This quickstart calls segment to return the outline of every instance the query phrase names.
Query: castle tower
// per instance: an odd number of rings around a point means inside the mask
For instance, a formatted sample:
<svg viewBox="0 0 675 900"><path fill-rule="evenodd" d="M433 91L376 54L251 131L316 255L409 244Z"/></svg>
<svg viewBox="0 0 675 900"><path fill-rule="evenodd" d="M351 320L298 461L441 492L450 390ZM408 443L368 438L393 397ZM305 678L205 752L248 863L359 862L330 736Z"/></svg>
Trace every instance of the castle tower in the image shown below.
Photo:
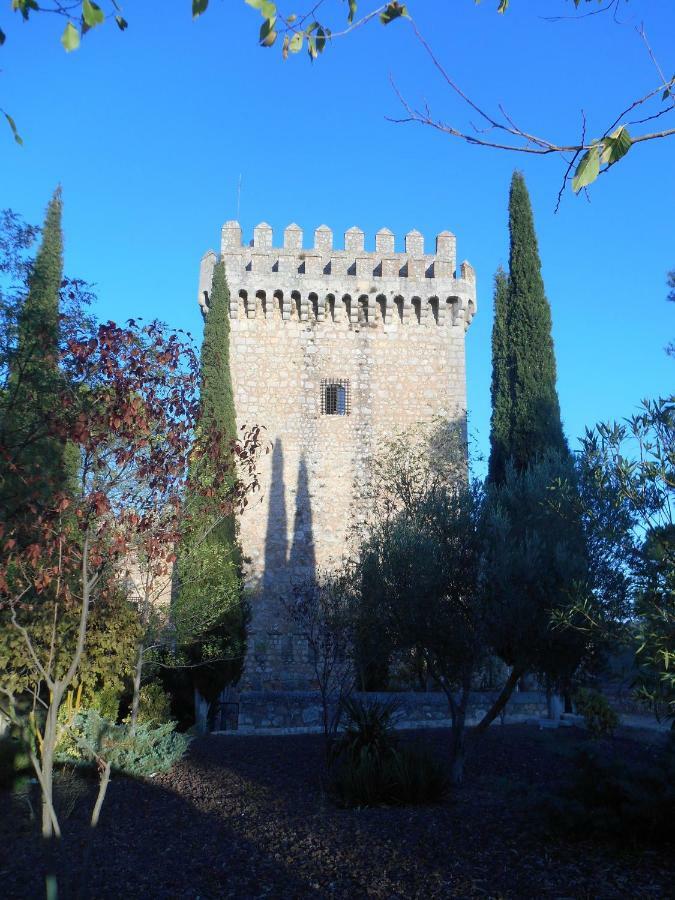
<svg viewBox="0 0 675 900"><path fill-rule="evenodd" d="M272 230L265 222L255 227L251 246L243 245L241 226L232 220L223 226L220 252L225 264L230 291L231 342L230 357L238 425L262 425L273 449L259 461L263 503L252 503L240 519L240 536L253 600L248 655L241 687L245 690L291 690L312 687L306 648L286 622L279 598L319 570L336 565L345 554L354 507L358 506L359 484L367 484L373 450L383 437L431 418L463 419L466 410L465 333L477 308L474 268L464 261L456 273L455 236L446 230L437 236L434 254L425 253L423 235L413 230L405 236L405 252L395 252L395 236L385 227L375 234L375 252L364 250L364 233L354 226L344 234L344 249L334 249L332 231L324 225L316 229L312 247L303 249L303 231L295 224L285 228L282 247L274 248ZM199 302L206 313L216 253L209 250L200 263Z"/></svg>

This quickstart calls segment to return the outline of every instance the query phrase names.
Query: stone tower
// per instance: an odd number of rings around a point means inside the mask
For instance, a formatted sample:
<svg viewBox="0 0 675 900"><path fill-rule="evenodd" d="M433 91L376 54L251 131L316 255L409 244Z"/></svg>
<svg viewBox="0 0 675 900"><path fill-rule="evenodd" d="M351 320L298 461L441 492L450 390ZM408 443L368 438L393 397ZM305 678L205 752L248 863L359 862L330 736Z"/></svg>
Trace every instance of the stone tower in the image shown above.
<svg viewBox="0 0 675 900"><path fill-rule="evenodd" d="M385 228L375 234L375 252L364 250L364 232L354 226L344 234L344 249L334 249L332 231L324 225L316 229L312 248L303 249L303 231L295 224L285 228L282 247L274 248L271 227L264 223L255 228L251 245L242 245L241 225L231 220L223 226L220 252L225 264L231 299L231 368L238 425L264 425L272 450L260 463L262 502L253 504L240 518L240 536L252 598L252 618L247 659L241 687L245 690L294 690L312 687L305 645L286 623L279 597L312 575L339 562L344 554L359 484L367 482L373 449L383 436L438 416L451 421L465 416L465 332L476 310L475 273L466 261L456 271L456 237L446 230L437 236L434 255L425 253L423 234L413 230L405 236L405 251L396 253L394 233ZM216 253L210 250L201 260L199 302L206 313Z"/></svg>

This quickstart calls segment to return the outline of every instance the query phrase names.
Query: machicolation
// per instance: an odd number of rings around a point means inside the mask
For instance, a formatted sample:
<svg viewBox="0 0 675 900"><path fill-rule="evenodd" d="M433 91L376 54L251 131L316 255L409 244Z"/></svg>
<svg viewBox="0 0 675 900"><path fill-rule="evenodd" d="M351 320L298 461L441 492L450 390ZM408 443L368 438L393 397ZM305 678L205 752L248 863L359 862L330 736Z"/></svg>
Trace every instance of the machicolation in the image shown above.
<svg viewBox="0 0 675 900"><path fill-rule="evenodd" d="M425 255L423 235L414 230L405 235L405 252L396 254L394 233L385 228L375 234L375 252L364 251L364 233L357 227L350 228L344 235L344 250L333 249L333 232L323 225L315 230L313 249L303 249L303 232L296 224L285 228L282 248L274 248L272 229L265 223L256 226L251 246L242 246L242 230L237 222L229 221L222 228L221 256L225 263L231 292L231 318L279 317L286 321L296 318L300 321L340 321L343 317L351 325L400 322L422 323L427 317L438 325L451 324L468 326L476 310L475 273L469 263L463 262L456 274L456 238L448 230L436 236L436 253ZM202 259L200 279L199 302L205 310L217 254L210 250Z"/></svg>

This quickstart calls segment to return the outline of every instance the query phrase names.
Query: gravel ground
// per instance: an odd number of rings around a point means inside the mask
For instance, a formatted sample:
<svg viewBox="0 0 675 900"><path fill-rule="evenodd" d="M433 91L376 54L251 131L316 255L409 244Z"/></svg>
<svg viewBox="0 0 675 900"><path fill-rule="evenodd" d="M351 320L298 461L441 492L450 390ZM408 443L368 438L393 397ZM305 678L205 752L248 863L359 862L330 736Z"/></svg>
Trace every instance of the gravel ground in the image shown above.
<svg viewBox="0 0 675 900"><path fill-rule="evenodd" d="M542 821L522 799L569 771L572 746L588 739L574 728L542 733L530 725L495 726L477 742L470 740L465 784L437 806L346 810L336 808L322 789L323 745L320 736L254 737L210 736L193 742L188 758L167 774L143 782L117 777L111 784L91 852L85 890L78 895L99 898L387 898L491 897L496 898L675 898L675 861L668 851L619 852L607 846L566 842L546 835ZM0 897L29 898L42 896L40 847L25 804L0 793ZM61 801L64 832L60 897L76 895L88 836L86 817L96 785L75 776L63 782ZM642 757L654 751L654 736L625 733L614 738L609 752ZM403 740L417 743L442 759L449 739L446 730L407 733Z"/></svg>

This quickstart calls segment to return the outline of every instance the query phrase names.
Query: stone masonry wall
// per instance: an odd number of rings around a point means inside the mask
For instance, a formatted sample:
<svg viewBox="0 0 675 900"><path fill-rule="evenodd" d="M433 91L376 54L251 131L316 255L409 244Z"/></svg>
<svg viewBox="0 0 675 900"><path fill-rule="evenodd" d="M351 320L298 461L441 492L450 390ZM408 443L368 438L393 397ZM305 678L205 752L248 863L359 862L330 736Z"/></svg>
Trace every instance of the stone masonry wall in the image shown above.
<svg viewBox="0 0 675 900"><path fill-rule="evenodd" d="M289 630L279 598L318 570L337 565L345 553L350 525L369 477L371 455L381 438L434 417L463 421L466 408L464 335L476 309L474 271L466 262L455 276L455 237L447 231L436 238L436 254L425 254L423 236L413 231L405 237L405 253L394 253L394 236L385 228L375 235L375 252L364 251L364 233L354 227L345 234L345 250L334 250L331 231L324 226L316 230L313 249L303 250L301 229L291 225L284 231L284 246L275 250L269 225L256 226L252 246L242 246L240 225L229 221L223 227L221 249L231 294L231 366L238 425L264 425L272 451L261 459L262 502L253 504L240 518L240 533L253 612L242 690L303 690L313 687L305 644ZM349 406L348 415L322 415L322 381L348 381ZM206 310L216 254L210 250L201 261L199 301Z"/></svg>
<svg viewBox="0 0 675 900"><path fill-rule="evenodd" d="M280 691L259 691L240 694L241 709L236 730L242 734L250 733L321 732L323 712L319 693L311 691L284 692ZM397 728L434 727L449 727L451 722L447 698L440 692L414 692L376 693L355 693L354 698L360 698L367 702L396 703L395 723ZM544 691L515 692L509 700L504 713L496 721L513 722L547 716L547 700ZM497 692L474 692L471 697L467 713L467 725L478 723L497 697Z"/></svg>

